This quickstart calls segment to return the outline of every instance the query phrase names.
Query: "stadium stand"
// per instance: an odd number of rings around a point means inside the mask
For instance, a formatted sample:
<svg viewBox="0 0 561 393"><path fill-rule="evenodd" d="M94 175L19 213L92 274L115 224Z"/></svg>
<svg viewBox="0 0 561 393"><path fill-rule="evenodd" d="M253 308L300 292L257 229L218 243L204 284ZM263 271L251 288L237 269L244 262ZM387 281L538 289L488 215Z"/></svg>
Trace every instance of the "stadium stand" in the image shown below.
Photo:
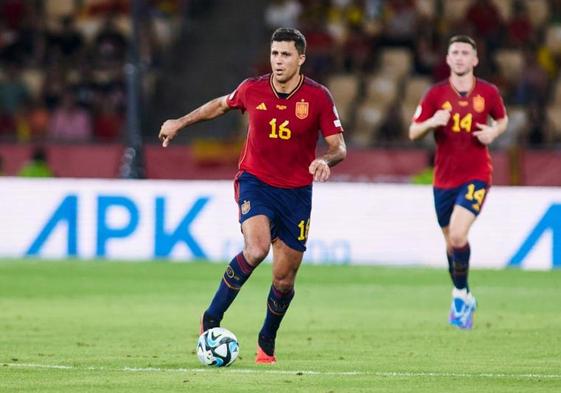
<svg viewBox="0 0 561 393"><path fill-rule="evenodd" d="M302 0L250 1L245 6L264 16L260 19L227 2L191 0L146 0L140 26L139 50L143 68L142 96L148 107L143 116L147 176L162 176L150 160L161 160L154 148L157 125L165 118L202 102L216 93L225 93L246 76L268 70L266 59L269 32L280 24L298 27L307 35L309 46L305 73L330 87L345 127L351 156L373 149L370 153L421 151L432 145L430 139L413 144L406 139L406 129L419 99L430 84L448 75L443 53L450 34L467 33L476 37L481 61L476 74L497 84L503 93L510 117L509 131L494 147L496 157L505 157L507 171L520 171L517 176L502 176L501 184L509 184L509 179L516 178L530 185L529 168L535 168L534 157L548 157L546 163L555 163L561 143L561 2L554 0L391 0L345 0L318 2ZM74 148L95 162L95 156L87 152L112 151L102 158L112 163L104 166L102 177L118 176L119 162L126 136L126 87L124 71L131 38L130 0L60 0L34 1L12 0L0 3L0 142L5 174L15 174L34 144L48 144L49 158L55 161L59 150L71 157L68 149ZM180 142L196 142L178 149L187 155L200 157L225 148L238 149L243 135L244 118L234 116L183 137ZM239 52L236 66L215 60L213 42L224 38L245 43L237 49L228 41L229 58ZM56 128L56 118L81 119L80 145L75 145L75 136ZM341 179L383 179L384 175L361 165L363 175L345 165ZM168 177L183 178L185 172L199 178L198 162L193 160L194 168L169 173ZM561 184L560 175L546 171L552 177L535 181L541 184ZM224 178L229 178L235 169L230 158L222 163ZM78 166L72 173L77 176L97 174ZM200 67L219 78L200 78ZM240 21L235 30L222 26L233 20ZM220 27L209 32L207 27L212 20ZM387 173L387 178L400 178L399 171ZM70 171L57 167L57 174L68 176ZM207 136L213 140L226 138L226 143L204 141ZM63 102L70 102L75 101L61 114ZM509 154L515 148L529 154ZM190 61L184 61L187 45ZM532 154L537 147L543 155Z"/></svg>

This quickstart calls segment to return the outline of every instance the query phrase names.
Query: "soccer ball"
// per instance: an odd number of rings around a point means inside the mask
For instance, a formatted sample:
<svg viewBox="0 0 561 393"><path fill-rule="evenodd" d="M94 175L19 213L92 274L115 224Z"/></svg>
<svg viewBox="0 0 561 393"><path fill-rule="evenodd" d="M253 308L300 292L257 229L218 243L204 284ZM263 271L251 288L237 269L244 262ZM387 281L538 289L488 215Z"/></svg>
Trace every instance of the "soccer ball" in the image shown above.
<svg viewBox="0 0 561 393"><path fill-rule="evenodd" d="M224 328L218 327L207 330L198 338L197 349L197 355L201 363L204 365L219 367L223 367L228 366L234 362L238 356L239 352L239 345L236 336L230 331Z"/></svg>

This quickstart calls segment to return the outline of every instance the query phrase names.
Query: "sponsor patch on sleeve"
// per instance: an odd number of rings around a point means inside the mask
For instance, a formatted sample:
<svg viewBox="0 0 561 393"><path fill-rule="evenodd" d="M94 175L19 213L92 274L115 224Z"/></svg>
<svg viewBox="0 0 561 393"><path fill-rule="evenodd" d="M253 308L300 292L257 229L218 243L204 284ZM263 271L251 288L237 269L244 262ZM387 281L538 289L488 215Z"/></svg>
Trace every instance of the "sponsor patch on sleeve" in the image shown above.
<svg viewBox="0 0 561 393"><path fill-rule="evenodd" d="M420 105L418 105L413 116L413 118L415 121L418 117L419 118L422 113L422 106Z"/></svg>
<svg viewBox="0 0 561 393"><path fill-rule="evenodd" d="M333 108L333 112L336 118L339 119L338 111L337 110L334 104Z"/></svg>

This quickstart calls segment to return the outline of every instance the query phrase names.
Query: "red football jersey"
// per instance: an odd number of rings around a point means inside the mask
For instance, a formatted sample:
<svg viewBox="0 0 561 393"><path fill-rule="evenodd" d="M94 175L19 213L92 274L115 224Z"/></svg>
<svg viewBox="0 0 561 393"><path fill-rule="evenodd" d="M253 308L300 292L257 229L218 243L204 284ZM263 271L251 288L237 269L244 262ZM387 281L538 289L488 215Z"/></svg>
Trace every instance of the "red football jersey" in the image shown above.
<svg viewBox="0 0 561 393"><path fill-rule="evenodd" d="M249 121L246 142L240 157L239 168L252 174L264 182L275 187L288 188L302 187L311 184L314 178L308 171L309 164L315 159L316 146L320 130L324 137L343 132L332 97L327 88L302 75L298 87L286 98L280 98L272 85L271 74L244 80L228 98L227 102L230 107L239 109L243 112L248 111Z"/></svg>
<svg viewBox="0 0 561 393"><path fill-rule="evenodd" d="M438 109L449 109L451 116L446 126L435 128L434 133L436 145L434 186L440 188L453 188L472 180L480 180L491 184L492 164L487 146L483 144L472 134L478 130L477 123L487 124L489 116L495 120L500 120L506 116L506 110L502 99L496 86L483 80L475 78L474 87L463 97L451 84L449 80L443 81L431 87L422 99L413 118L414 122L419 123L431 118Z"/></svg>

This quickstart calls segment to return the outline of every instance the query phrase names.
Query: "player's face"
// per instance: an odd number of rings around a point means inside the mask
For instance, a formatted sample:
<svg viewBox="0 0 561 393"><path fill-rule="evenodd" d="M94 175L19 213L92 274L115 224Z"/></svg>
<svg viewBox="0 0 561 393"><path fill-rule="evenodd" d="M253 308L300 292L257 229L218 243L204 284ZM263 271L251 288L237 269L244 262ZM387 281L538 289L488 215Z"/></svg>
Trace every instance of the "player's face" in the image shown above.
<svg viewBox="0 0 561 393"><path fill-rule="evenodd" d="M474 68L478 62L477 54L474 48L470 44L461 42L456 42L451 44L448 50L447 58L447 62L453 74L460 76L472 73Z"/></svg>
<svg viewBox="0 0 561 393"><path fill-rule="evenodd" d="M299 75L300 67L305 62L305 55L298 53L294 41L273 41L271 45L270 62L273 75L276 81L280 83L285 83L289 81L294 77Z"/></svg>

